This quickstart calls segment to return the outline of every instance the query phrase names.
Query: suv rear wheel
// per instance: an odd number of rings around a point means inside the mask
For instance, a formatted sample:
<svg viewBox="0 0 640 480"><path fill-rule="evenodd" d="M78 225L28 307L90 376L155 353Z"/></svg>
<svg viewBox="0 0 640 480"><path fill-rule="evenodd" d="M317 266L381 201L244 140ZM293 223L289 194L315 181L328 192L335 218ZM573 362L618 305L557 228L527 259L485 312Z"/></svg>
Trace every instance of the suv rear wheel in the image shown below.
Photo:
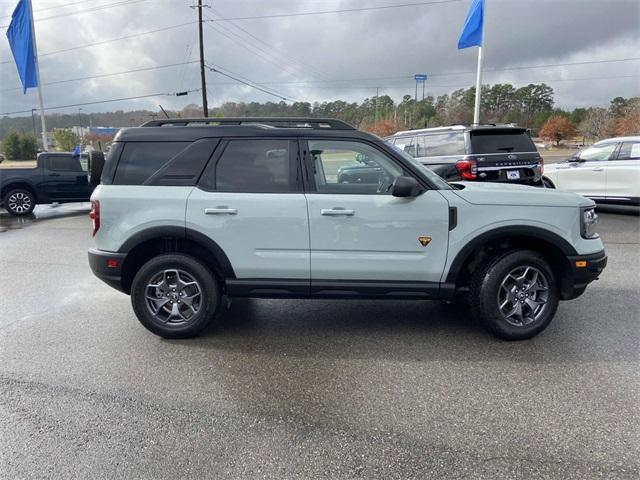
<svg viewBox="0 0 640 480"><path fill-rule="evenodd" d="M493 258L477 271L472 280L470 300L472 309L487 329L498 337L507 340L521 340L533 337L546 328L551 321L557 309L559 298L557 284L553 273L545 257L535 252L527 250L515 250Z"/></svg>
<svg viewBox="0 0 640 480"><path fill-rule="evenodd" d="M220 301L220 292L217 282L209 269L193 257L182 254L163 254L150 260L141 267L134 278L131 291L131 299L134 311L140 322L150 331L164 338L187 338L197 335L204 330L217 313Z"/></svg>

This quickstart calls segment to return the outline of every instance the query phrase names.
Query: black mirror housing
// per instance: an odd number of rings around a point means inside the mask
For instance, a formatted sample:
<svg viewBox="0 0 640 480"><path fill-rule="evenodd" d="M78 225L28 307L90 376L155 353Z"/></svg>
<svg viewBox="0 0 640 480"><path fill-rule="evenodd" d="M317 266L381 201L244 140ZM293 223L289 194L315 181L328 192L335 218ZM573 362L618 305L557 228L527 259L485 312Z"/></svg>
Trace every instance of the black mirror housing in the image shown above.
<svg viewBox="0 0 640 480"><path fill-rule="evenodd" d="M421 191L420 186L415 178L406 176L400 176L395 179L393 183L391 192L393 196L398 197L413 197L418 195Z"/></svg>

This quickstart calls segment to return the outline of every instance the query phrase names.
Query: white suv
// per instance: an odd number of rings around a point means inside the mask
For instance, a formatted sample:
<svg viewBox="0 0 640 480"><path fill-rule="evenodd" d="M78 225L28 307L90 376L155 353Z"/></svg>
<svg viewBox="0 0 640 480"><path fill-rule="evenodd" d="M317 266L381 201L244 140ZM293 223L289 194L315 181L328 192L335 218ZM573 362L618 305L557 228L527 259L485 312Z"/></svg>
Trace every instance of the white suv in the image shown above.
<svg viewBox="0 0 640 480"><path fill-rule="evenodd" d="M215 317L224 297L311 298L368 298L434 300L463 299L491 332L504 339L524 339L536 335L551 322L560 300L575 298L600 274L608 259L595 229L594 202L572 193L518 185L463 183L449 184L411 158L380 139L334 119L223 119L154 120L138 128L122 129L117 136L102 171L101 182L92 195L94 248L89 251L90 266L100 279L131 296L134 312L145 327L164 338L180 338L199 334ZM361 163L370 167L365 178L340 173Z"/></svg>

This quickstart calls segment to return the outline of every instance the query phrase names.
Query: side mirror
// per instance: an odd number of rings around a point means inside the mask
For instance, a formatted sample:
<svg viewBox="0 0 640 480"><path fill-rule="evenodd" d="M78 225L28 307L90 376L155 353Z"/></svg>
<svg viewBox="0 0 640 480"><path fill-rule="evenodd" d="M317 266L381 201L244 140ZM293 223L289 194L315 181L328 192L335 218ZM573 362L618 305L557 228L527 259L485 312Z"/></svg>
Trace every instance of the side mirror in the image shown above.
<svg viewBox="0 0 640 480"><path fill-rule="evenodd" d="M398 197L412 197L417 196L420 192L420 186L415 178L411 177L403 176L399 176L393 181L391 192L393 196Z"/></svg>

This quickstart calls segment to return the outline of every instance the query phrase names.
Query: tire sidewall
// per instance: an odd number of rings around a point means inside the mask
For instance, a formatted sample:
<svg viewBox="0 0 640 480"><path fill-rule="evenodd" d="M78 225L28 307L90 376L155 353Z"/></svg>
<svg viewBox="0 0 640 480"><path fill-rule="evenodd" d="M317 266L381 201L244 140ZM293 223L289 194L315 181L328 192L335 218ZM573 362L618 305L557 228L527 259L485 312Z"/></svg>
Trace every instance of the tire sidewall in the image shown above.
<svg viewBox="0 0 640 480"><path fill-rule="evenodd" d="M28 215L32 213L35 207L36 203L36 199L34 194L30 191L26 189L18 188L9 191L5 196L3 200L3 206L11 215L16 216L24 216ZM27 211L21 212L16 212L9 208L8 202L10 197L17 193L23 193L29 196L31 201L31 206Z"/></svg>
<svg viewBox="0 0 640 480"><path fill-rule="evenodd" d="M218 284L215 278L208 268L195 258L182 254L164 254L150 260L142 266L135 276L131 287L131 301L135 314L144 327L163 338L186 338L195 336L202 332L213 319L217 313L220 302L220 296ZM193 276L200 285L203 302L194 320L185 325L175 326L158 322L147 308L145 294L146 287L152 278L160 271L173 268L180 269Z"/></svg>
<svg viewBox="0 0 640 480"><path fill-rule="evenodd" d="M483 322L490 331L499 337L508 340L521 340L531 338L545 329L549 324L555 315L559 301L558 286L553 272L545 258L535 252L519 250L504 256L488 269L482 281L480 296L480 311ZM547 307L541 318L526 326L514 326L506 321L498 305L497 294L505 276L514 269L525 266L534 267L541 271L547 278L549 290L549 298L547 302Z"/></svg>

